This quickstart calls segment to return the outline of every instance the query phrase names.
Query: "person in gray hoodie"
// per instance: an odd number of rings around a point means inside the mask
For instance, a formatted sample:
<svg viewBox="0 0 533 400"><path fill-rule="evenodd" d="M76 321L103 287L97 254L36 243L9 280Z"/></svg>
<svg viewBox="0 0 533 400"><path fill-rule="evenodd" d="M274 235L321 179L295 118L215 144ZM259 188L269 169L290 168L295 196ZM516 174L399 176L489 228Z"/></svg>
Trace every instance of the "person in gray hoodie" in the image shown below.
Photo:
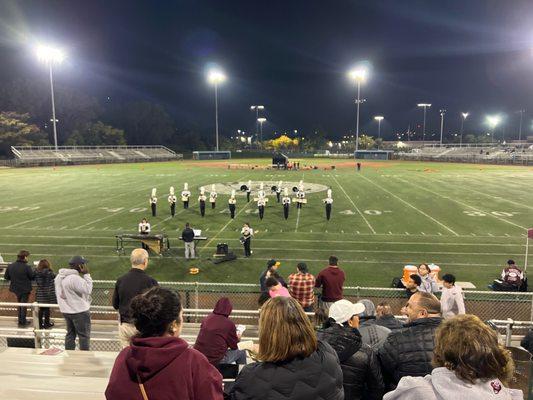
<svg viewBox="0 0 533 400"><path fill-rule="evenodd" d="M67 331L65 339L65 350L74 350L76 336L78 336L80 350L89 350L90 344L91 321L90 314L91 295L93 286L93 282L87 266L87 260L81 256L74 256L69 262L69 268L63 268L59 270L54 282L58 305L65 319L67 327Z"/></svg>
<svg viewBox="0 0 533 400"><path fill-rule="evenodd" d="M516 400L523 400L523 394L521 390L507 388L505 385L510 382L514 371L514 367L510 354L498 342L497 333L481 321L476 315L460 315L442 323L436 332L433 360L434 368L430 375L423 377L403 377L395 390L386 394L383 400Z"/></svg>
<svg viewBox="0 0 533 400"><path fill-rule="evenodd" d="M359 316L360 323L359 330L363 343L368 345L377 351L383 344L386 340L391 331L389 328L376 324L376 312L374 303L368 299L363 299L358 302L363 305L365 309Z"/></svg>

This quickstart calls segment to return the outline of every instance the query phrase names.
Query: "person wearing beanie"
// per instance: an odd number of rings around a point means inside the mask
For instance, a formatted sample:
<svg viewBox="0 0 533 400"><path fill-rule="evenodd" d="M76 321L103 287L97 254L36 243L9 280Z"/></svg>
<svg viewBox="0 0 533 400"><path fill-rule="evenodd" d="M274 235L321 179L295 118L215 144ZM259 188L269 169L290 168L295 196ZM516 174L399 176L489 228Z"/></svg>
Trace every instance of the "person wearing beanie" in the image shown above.
<svg viewBox="0 0 533 400"><path fill-rule="evenodd" d="M282 276L278 272L278 268L282 264L274 259L269 259L267 263L266 269L260 274L259 280L261 292L265 292L268 291L266 285L266 278L272 277L278 280L282 286L287 287L286 283Z"/></svg>
<svg viewBox="0 0 533 400"><path fill-rule="evenodd" d="M73 256L69 262L69 268L63 268L59 270L54 282L58 305L65 319L67 327L67 332L65 338L65 350L74 350L76 336L79 338L79 350L89 350L90 346L91 322L90 312L91 296L93 285L93 281L91 277L87 266L88 260L80 256Z"/></svg>
<svg viewBox="0 0 533 400"><path fill-rule="evenodd" d="M362 337L362 342L377 350L381 347L391 332L389 328L376 324L376 315L375 306L371 300L363 299L357 303L364 306L364 310L360 313L359 318L360 323L359 327L359 331Z"/></svg>
<svg viewBox="0 0 533 400"><path fill-rule="evenodd" d="M384 391L384 384L376 352L368 345L363 342L359 329L360 316L365 310L365 306L361 303L352 303L348 300L342 299L332 304L329 310L329 317L323 328L318 330L317 335L319 339L325 341L334 349L338 356L343 374L344 398L353 400L366 399L374 400L381 399Z"/></svg>

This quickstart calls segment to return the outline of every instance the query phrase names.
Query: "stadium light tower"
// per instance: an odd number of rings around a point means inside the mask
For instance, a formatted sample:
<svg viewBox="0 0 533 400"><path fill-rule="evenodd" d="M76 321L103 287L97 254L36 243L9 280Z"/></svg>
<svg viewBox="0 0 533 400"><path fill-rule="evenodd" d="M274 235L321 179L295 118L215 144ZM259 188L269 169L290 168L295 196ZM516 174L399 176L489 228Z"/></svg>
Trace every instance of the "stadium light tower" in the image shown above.
<svg viewBox="0 0 533 400"><path fill-rule="evenodd" d="M493 144L494 140L494 132L496 128L497 125L501 122L501 118L497 115L492 115L494 116L487 116L486 118L487 122L491 128L491 141Z"/></svg>
<svg viewBox="0 0 533 400"><path fill-rule="evenodd" d="M374 116L374 120L378 121L378 139L380 139L380 133L381 121L385 118L382 116ZM378 150L379 148L379 143L378 145Z"/></svg>
<svg viewBox="0 0 533 400"><path fill-rule="evenodd" d="M446 112L446 109L441 109L440 112L441 119L440 132L440 144L442 147L443 139L443 134L444 120L444 116Z"/></svg>
<svg viewBox="0 0 533 400"><path fill-rule="evenodd" d="M250 108L251 111L255 111L256 115L256 124L255 128L256 139L258 136L258 124L259 114L259 110L264 110L265 107L262 105L252 105Z"/></svg>
<svg viewBox="0 0 533 400"><path fill-rule="evenodd" d="M469 113L468 112L465 112L461 113L462 118L461 121L460 138L460 145L462 145L463 139L463 135L464 123L466 119L469 115Z"/></svg>
<svg viewBox="0 0 533 400"><path fill-rule="evenodd" d="M426 122L426 111L428 107L431 107L431 104L427 103L420 103L416 105L419 107L423 107L424 110L423 115L423 141L425 141Z"/></svg>
<svg viewBox="0 0 533 400"><path fill-rule="evenodd" d="M57 122L55 110L54 88L53 85L53 64L60 64L65 58L65 53L60 49L48 46L39 45L36 49L36 53L38 60L48 65L49 69L49 73L51 92L52 114L53 129L54 139L54 146L56 151L58 148L57 129L56 122Z"/></svg>
<svg viewBox="0 0 533 400"><path fill-rule="evenodd" d="M263 133L262 127L264 122L266 122L266 118L262 117L258 118L257 117L257 121L260 125L260 133L259 140L262 145L262 131Z"/></svg>
<svg viewBox="0 0 533 400"><path fill-rule="evenodd" d="M213 84L215 89L215 120L216 124L215 128L216 140L216 151L219 152L219 134L218 111L218 85L226 80L226 75L220 70L214 68L208 71L207 79L209 83Z"/></svg>
<svg viewBox="0 0 533 400"><path fill-rule="evenodd" d="M357 153L358 149L359 133L359 124L360 108L360 104L365 101L360 99L360 91L361 83L365 82L367 78L368 73L367 69L363 68L354 68L348 72L348 76L351 80L355 82L357 86L357 95L356 104L357 108L356 129L356 135L355 152Z"/></svg>

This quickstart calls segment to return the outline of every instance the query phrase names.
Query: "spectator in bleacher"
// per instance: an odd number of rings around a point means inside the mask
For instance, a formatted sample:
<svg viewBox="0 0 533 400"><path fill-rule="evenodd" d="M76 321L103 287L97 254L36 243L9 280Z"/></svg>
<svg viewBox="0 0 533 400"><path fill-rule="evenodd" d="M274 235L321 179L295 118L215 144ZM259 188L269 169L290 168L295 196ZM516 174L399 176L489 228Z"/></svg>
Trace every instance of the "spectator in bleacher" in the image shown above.
<svg viewBox="0 0 533 400"><path fill-rule="evenodd" d="M433 294L438 292L439 288L435 278L431 274L431 269L427 264L423 263L418 266L418 274L421 279L421 283L419 285L418 290L422 292L431 293Z"/></svg>
<svg viewBox="0 0 533 400"><path fill-rule="evenodd" d="M422 281L420 276L416 274L411 274L405 286L406 288L406 294L409 299L413 294L420 292L419 291L419 286L421 285Z"/></svg>
<svg viewBox="0 0 533 400"><path fill-rule="evenodd" d="M275 278L274 277L270 277L266 279L265 285L269 294L270 298L281 296L286 297L290 297L290 294L287 288L283 287L279 281Z"/></svg>
<svg viewBox="0 0 533 400"><path fill-rule="evenodd" d="M259 349L257 357L262 361L245 366L237 378L230 392L230 399L235 400L251 400L276 399L309 400L313 399L328 400L344 400L342 371L336 354L329 344L317 340L316 334L310 321L297 301L290 297L277 297L269 300L263 305L259 320Z"/></svg>
<svg viewBox="0 0 533 400"><path fill-rule="evenodd" d="M240 333L238 333L234 322L229 317L232 311L233 307L230 301L227 297L222 297L217 302L212 313L203 319L196 341L194 348L206 356L210 363L214 365L235 363L240 364L246 364L246 351L238 349L238 343L240 339Z"/></svg>
<svg viewBox="0 0 533 400"><path fill-rule="evenodd" d="M497 291L519 291L523 285L524 277L523 271L517 267L514 260L507 260L507 266L502 271L501 275L501 279L495 279L492 285L487 286L491 289Z"/></svg>
<svg viewBox="0 0 533 400"><path fill-rule="evenodd" d="M343 375L343 383L345 399L356 400L364 399L371 400L377 400L382 398L384 387L383 380L377 354L369 345L363 343L359 329L359 316L364 310L364 305L360 303L354 304L344 299L336 302L329 308L329 317L322 329L318 331L318 338L325 341L333 347L339 358Z"/></svg>
<svg viewBox="0 0 533 400"><path fill-rule="evenodd" d="M309 273L306 263L301 262L297 264L297 272L289 275L289 289L291 296L297 300L306 312L312 312L314 304L314 293L315 277Z"/></svg>
<svg viewBox="0 0 533 400"><path fill-rule="evenodd" d="M527 333L521 341L520 344L521 346L532 354L533 354L533 330L531 329L529 329Z"/></svg>
<svg viewBox="0 0 533 400"><path fill-rule="evenodd" d="M81 256L74 256L69 262L69 268L60 268L55 279L55 290L60 311L62 312L66 322L67 330L65 338L65 350L74 350L76 336L79 338L79 350L89 350L90 346L91 322L90 312L91 296L93 285L93 281L90 275L87 265L88 261Z"/></svg>
<svg viewBox="0 0 533 400"><path fill-rule="evenodd" d="M361 299L358 303L363 305L364 307L363 311L359 314L359 331L362 337L362 342L377 350L382 346L388 336L391 332L391 330L383 326L376 324L376 318L375 307L372 301L367 299Z"/></svg>
<svg viewBox="0 0 533 400"><path fill-rule="evenodd" d="M146 273L145 271L148 266L149 258L149 254L145 249L137 248L132 251L130 256L131 268L128 272L117 279L114 290L112 302L113 308L119 311L119 339L123 348L128 346L132 337L137 334L135 327L131 319L129 306L132 299L139 294L152 287L158 285L157 281Z"/></svg>
<svg viewBox="0 0 533 400"><path fill-rule="evenodd" d="M442 291L441 300L442 315L444 319L448 319L453 317L457 315L465 314L465 308L463 294L461 288L455 285L456 279L454 275L450 274L446 274L442 277L443 281L443 287Z"/></svg>
<svg viewBox="0 0 533 400"><path fill-rule="evenodd" d="M181 299L176 292L157 286L131 299L131 316L138 333L131 341L131 345L121 351L115 361L105 394L107 400L142 399L157 399L178 400L205 399L222 400L223 396L221 375L200 352L190 347L186 341L180 338L183 320Z"/></svg>
<svg viewBox="0 0 533 400"><path fill-rule="evenodd" d="M274 259L270 259L267 263L266 269L262 272L259 278L260 288L262 292L268 291L266 285L266 279L270 277L276 278L282 285L282 286L287 287L286 283L282 276L278 272L278 268L282 264Z"/></svg>
<svg viewBox="0 0 533 400"><path fill-rule="evenodd" d="M461 315L446 321L437 329L436 333L433 360L434 368L431 374L424 377L403 377L400 381L396 390L385 395L383 400L453 400L458 399L481 400L501 399L510 400L523 400L523 391L505 387L511 380L515 369L509 352L498 344L498 334L476 316L472 315Z"/></svg>
<svg viewBox="0 0 533 400"><path fill-rule="evenodd" d="M403 327L403 324L399 320L395 318L392 312L390 304L386 302L382 302L377 305L376 312L376 322L375 320L376 325L380 325L385 327L391 330L399 329Z"/></svg>
<svg viewBox="0 0 533 400"><path fill-rule="evenodd" d="M379 351L379 356L385 381L389 389L394 389L403 376L424 376L432 372L431 362L434 346L435 331L442 321L440 301L433 295L423 292L419 292L410 297L405 308L408 320L404 328L392 331Z"/></svg>
<svg viewBox="0 0 533 400"><path fill-rule="evenodd" d="M10 282L9 290L16 295L18 303L27 303L32 289L32 282L35 278L35 272L32 267L28 264L28 258L30 254L27 250L20 250L17 256L17 261L14 262L8 265L4 275L4 279ZM26 307L18 307L18 327L26 327L29 323L26 318L27 311Z"/></svg>
<svg viewBox="0 0 533 400"><path fill-rule="evenodd" d="M56 304L57 302L55 290L54 280L56 276L52 269L49 261L45 259L41 259L38 264L35 273L35 279L37 287L36 292L36 300L38 303L51 304ZM50 307L39 307L38 313L39 325L40 329L48 329L53 327L54 323L50 321Z"/></svg>
<svg viewBox="0 0 533 400"><path fill-rule="evenodd" d="M319 306L324 312L327 315L330 306L335 302L343 298L343 286L345 279L345 274L343 270L338 267L338 258L333 255L329 257L329 266L320 271L316 278L315 285L316 288L322 288L322 292L319 298Z"/></svg>

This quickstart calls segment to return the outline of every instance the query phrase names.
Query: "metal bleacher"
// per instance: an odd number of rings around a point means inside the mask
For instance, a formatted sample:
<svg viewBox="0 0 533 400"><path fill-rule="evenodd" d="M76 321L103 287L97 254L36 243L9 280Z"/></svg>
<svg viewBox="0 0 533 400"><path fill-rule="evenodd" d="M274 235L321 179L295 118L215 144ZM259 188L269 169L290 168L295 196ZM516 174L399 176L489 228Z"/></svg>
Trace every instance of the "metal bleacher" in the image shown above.
<svg viewBox="0 0 533 400"><path fill-rule="evenodd" d="M164 146L60 146L56 149L52 146L12 146L11 149L19 165L27 165L31 166L42 165L87 164L100 163L139 162L155 161L166 161L180 159L184 157L180 154L178 154Z"/></svg>

